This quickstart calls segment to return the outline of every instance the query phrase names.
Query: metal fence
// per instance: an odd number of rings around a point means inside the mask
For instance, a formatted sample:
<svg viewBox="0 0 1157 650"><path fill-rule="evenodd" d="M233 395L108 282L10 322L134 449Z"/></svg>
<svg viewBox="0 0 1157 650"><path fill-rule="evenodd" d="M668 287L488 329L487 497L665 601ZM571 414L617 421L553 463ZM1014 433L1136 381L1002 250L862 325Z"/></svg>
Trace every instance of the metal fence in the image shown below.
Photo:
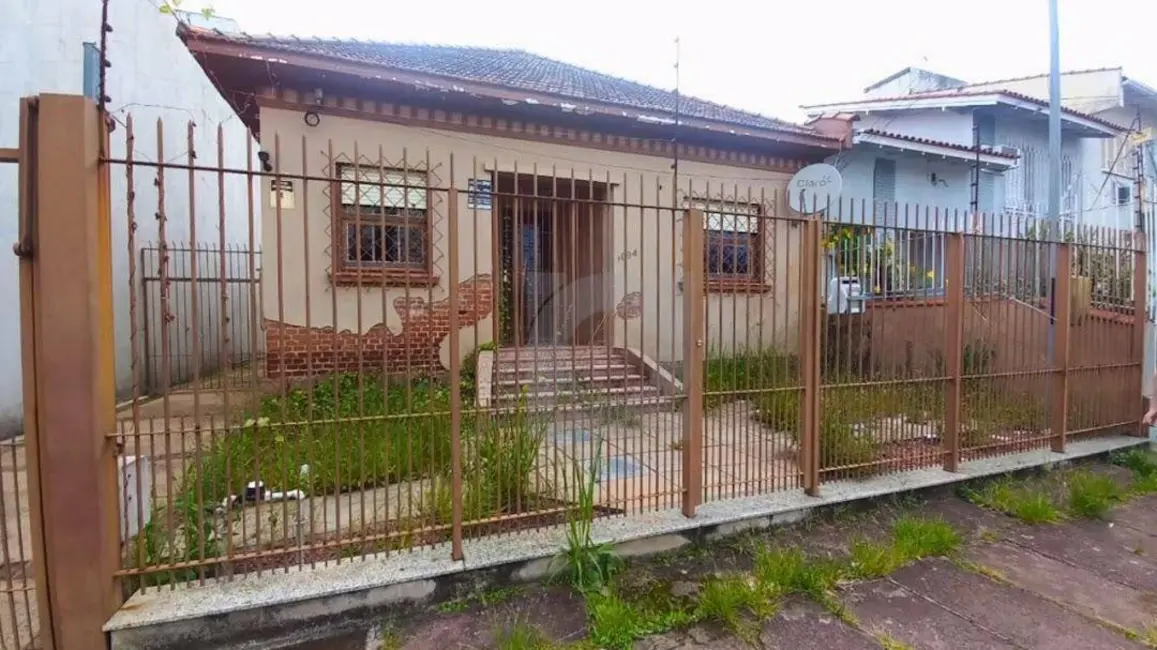
<svg viewBox="0 0 1157 650"><path fill-rule="evenodd" d="M223 388L227 379L234 385L257 380L259 376L262 340L249 335L254 324L260 322L259 289L260 253L239 244L202 242L197 244L173 243L162 245L150 243L140 248L140 267L141 343L144 356L142 390L148 394L157 394L165 388L172 390L189 389L197 365L197 379L203 388ZM207 344L194 346L194 335ZM199 307L194 317L194 293Z"/></svg>
<svg viewBox="0 0 1157 650"><path fill-rule="evenodd" d="M951 469L979 457L1063 446L1074 436L1137 432L1143 324L1144 248L1130 233L1090 232L1069 224L1047 230L1022 220L847 201L798 214L785 207L782 172L738 181L683 175L672 187L667 170L615 173L399 147L268 136L266 165L227 169L208 152L162 163L134 159L134 125L122 129L129 158L107 161L108 171L161 188L148 206L127 196L124 214L155 216L164 239L169 185L217 178L216 204L226 206L227 178L245 178L247 211L219 210L217 233L261 211L260 251L222 246L181 258L172 246L132 276L171 286L179 277L199 290L144 292L151 307L132 310L133 328L163 342L187 339L189 354L162 353L136 390L163 394L159 416L138 404L113 434L135 469L124 474L122 582L134 589L342 561L446 542L456 558L469 539L558 525L585 503L600 518L676 508L691 516L702 502L801 488L814 495L827 483L933 466ZM206 383L211 349L226 369L263 351L261 381ZM136 323L143 313L174 314L179 304L189 328L174 339L172 318ZM232 306L249 290L249 321L225 322ZM133 348L152 355L153 343Z"/></svg>

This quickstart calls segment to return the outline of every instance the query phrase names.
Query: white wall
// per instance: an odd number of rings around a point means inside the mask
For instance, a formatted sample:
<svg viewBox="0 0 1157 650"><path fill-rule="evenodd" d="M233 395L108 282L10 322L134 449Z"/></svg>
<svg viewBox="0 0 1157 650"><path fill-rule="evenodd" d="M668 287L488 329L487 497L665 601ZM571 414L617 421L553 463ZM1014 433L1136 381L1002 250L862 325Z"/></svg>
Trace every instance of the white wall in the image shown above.
<svg viewBox="0 0 1157 650"><path fill-rule="evenodd" d="M841 194L845 201L854 202L858 213L861 200L866 201L870 208L873 197L873 171L877 157L896 161L896 201L899 205L899 225L904 226L904 206L909 206L909 222L912 227L923 227L925 208L932 214L938 207L941 212L955 210L967 211L970 206L970 168L968 163L940 160L913 154L900 154L865 145L860 145L843 155L838 162L844 182ZM938 181L932 184L933 173Z"/></svg>
<svg viewBox="0 0 1157 650"><path fill-rule="evenodd" d="M120 123L112 136L111 154L115 159L125 155L123 121L130 112L136 123L135 157L139 160L157 160L156 120L163 117L165 160L184 162L188 153L186 124L190 119L197 124L195 142L200 164L213 164L216 157L216 125L224 124L229 145L226 165L244 168L247 131L175 34L175 18L161 14L151 0L110 0L109 61L107 93L111 99L109 110ZM0 23L0 146L15 146L18 140L18 98L38 93L83 93L83 42L99 42L101 3L90 0L5 0ZM114 165L111 172L115 326L118 394L131 394L129 295L126 202L126 182L123 166ZM0 433L11 433L19 427L21 404L18 311L12 308L0 316ZM166 180L167 238L171 241L189 240L189 176L170 172ZM137 242L156 241L156 196L153 171L142 167L135 170ZM205 174L195 182L197 241L214 242L218 240L216 178ZM16 170L9 165L0 168L0 241L16 241ZM17 300L17 263L13 255L0 255L0 301L13 306ZM230 178L226 206L230 212L246 214L244 179ZM246 219L232 218L226 239L236 242L247 240Z"/></svg>
<svg viewBox="0 0 1157 650"><path fill-rule="evenodd" d="M948 142L970 146L973 140L971 111L929 109L873 114L862 114L857 125L860 129L871 129Z"/></svg>

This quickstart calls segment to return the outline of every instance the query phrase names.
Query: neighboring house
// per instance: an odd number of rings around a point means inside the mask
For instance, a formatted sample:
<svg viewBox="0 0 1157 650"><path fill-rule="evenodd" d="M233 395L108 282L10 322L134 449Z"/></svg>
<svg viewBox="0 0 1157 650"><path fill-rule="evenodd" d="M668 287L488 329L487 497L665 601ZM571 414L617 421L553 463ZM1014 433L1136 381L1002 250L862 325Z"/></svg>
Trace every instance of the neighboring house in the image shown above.
<svg viewBox="0 0 1157 650"><path fill-rule="evenodd" d="M948 228L948 218L967 219L971 229L992 234L1003 228L1007 235L1025 217L1043 217L1047 207L1048 175L1047 102L1006 90L961 88L963 81L910 67L868 87L861 99L805 107L816 127L830 134L840 119L850 125L845 140L851 147L828 160L843 170L843 221L858 221L848 207L866 205L889 224L900 227L924 227L926 210L942 218L937 230ZM1062 115L1062 215L1074 218L1083 204L1080 168L1085 140L1101 141L1119 136L1123 129L1108 120L1067 108ZM925 288L929 280L939 287L943 262L943 238L901 231L888 234L894 241L898 265L906 270L889 285L894 289ZM907 209L920 205L919 217Z"/></svg>
<svg viewBox="0 0 1157 650"><path fill-rule="evenodd" d="M1086 142L1082 156L1080 184L1084 202L1077 221L1084 224L1130 229L1135 226L1137 214L1136 190L1137 168L1137 152L1141 155L1145 199L1151 207L1157 195L1157 90L1124 74L1121 67L1062 72L1060 86L1063 106L1124 126L1127 131L1115 138ZM999 88L1041 99L1048 98L1048 75L1037 75L1027 77L969 84L965 88L978 91Z"/></svg>
<svg viewBox="0 0 1157 650"><path fill-rule="evenodd" d="M272 37L243 37L190 29L185 40L230 98L257 97L244 118L286 177L332 178L329 183L313 181L264 231L264 297L269 375L295 375L352 368L422 369L447 364L447 296L451 282L461 283L462 355L493 339L505 345L604 345L618 349L637 348L652 359L675 363L682 358L682 294L676 254L682 208L705 208L708 310L726 320L712 325L707 346L796 345L771 336L785 336L798 314L798 266L785 251L798 246L801 229L788 222L751 218L774 213L793 172L836 152L841 144L810 129L613 77L521 51ZM496 327L491 303L496 291L506 300L510 275L552 283L545 295L563 295L579 304L572 310L537 301L529 288L506 306ZM450 223L446 187L494 189L475 203L465 190L459 196L456 223ZM446 235L458 227L461 265L457 277L449 277ZM512 199L509 194L536 192L546 200ZM380 193L375 183L409 184ZM371 223L356 224L358 214L370 215ZM354 349L373 350L359 361Z"/></svg>
<svg viewBox="0 0 1157 650"><path fill-rule="evenodd" d="M156 161L158 119L163 119L166 159L181 161L187 157L187 122L197 123L194 144L206 157L216 150L216 133L203 126L221 124L232 141L245 140L246 130L177 36L175 16L161 14L156 3L148 0L109 0L107 89L108 108L116 124L110 137L112 158L125 157L125 117L131 112L136 124L135 156L138 161ZM101 28L101 3L90 0L40 0L33 2L6 2L0 26L0 146L15 146L18 141L19 98L46 92L97 95ZM115 167L111 173L116 370L116 389L121 398L132 394L129 257L134 255L139 262L155 263L156 255L144 249L157 240L156 219L157 198L152 168L136 169L137 251L127 250L126 182L123 167ZM0 320L0 433L18 431L22 417L19 312L10 308ZM169 217L168 240L189 241L189 180L173 176L166 180L166 210ZM196 181L198 239L204 242L218 242L216 179L205 177ZM0 239L16 241L16 171L12 165L0 165L0 212L6 215ZM3 254L0 259L0 296L6 304L17 305L17 257ZM140 371L147 374L150 363L159 364L156 350L139 350ZM185 330L186 308L174 303L170 309L178 320L173 332ZM244 210L244 191L230 191L230 208ZM207 324L219 317L213 305L203 302L201 313ZM244 165L245 150L230 150L228 158L233 165ZM217 362L216 355L208 350L203 362L208 372ZM153 293L152 308L159 308L158 287L154 281L148 290ZM173 359L174 381L182 381L180 360ZM242 231L227 232L229 242L244 242ZM173 252L173 265L184 263L189 255ZM146 317L138 300L138 328ZM138 268L137 288L141 287L143 270ZM244 180L228 180L231 187Z"/></svg>

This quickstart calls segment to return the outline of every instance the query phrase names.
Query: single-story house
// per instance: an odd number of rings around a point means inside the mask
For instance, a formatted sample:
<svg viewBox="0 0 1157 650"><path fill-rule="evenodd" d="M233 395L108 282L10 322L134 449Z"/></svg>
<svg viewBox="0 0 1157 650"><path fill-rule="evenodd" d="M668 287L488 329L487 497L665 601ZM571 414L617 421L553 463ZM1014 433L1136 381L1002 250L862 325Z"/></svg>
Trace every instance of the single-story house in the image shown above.
<svg viewBox="0 0 1157 650"><path fill-rule="evenodd" d="M277 210L265 204L262 285L269 376L292 376L369 366L404 371L448 365L449 285L459 283L462 356L493 340L504 346L586 346L631 351L658 362L678 362L682 358L681 219L684 208L704 208L708 347L796 346L801 227L795 221L760 218L788 214L784 188L795 171L838 152L843 142L813 129L621 79L521 51L511 50L252 36L185 29L184 39L260 142L273 170L301 188ZM456 277L451 277L447 235L457 228L459 252ZM449 187L460 188L456 210L447 205Z"/></svg>

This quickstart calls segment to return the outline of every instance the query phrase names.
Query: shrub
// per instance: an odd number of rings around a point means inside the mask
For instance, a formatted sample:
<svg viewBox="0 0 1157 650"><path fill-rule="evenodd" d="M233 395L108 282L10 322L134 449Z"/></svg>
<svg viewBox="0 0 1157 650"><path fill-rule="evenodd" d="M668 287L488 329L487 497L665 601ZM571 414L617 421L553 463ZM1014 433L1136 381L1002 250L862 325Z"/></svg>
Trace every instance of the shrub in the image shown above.
<svg viewBox="0 0 1157 650"><path fill-rule="evenodd" d="M755 419L761 423L777 431L799 432L801 413L801 392L793 389L761 393L755 397L754 402L756 409Z"/></svg>

